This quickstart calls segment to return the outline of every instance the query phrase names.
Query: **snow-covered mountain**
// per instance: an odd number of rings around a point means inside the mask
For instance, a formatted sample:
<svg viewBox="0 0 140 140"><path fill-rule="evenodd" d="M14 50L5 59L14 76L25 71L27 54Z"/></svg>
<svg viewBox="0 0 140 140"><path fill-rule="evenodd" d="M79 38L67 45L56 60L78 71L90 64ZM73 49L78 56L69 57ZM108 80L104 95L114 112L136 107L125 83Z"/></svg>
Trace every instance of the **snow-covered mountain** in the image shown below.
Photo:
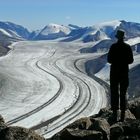
<svg viewBox="0 0 140 140"><path fill-rule="evenodd" d="M48 40L62 38L63 36L63 39L61 41L69 42L70 41L79 41L88 42L101 40L108 39L112 36L112 34L117 27L118 26L122 23L121 22L116 20L117 21L114 21L102 23L87 27L78 27L80 26L70 24L67 26L55 24L50 24L46 26L37 34L34 32L33 31L32 36L31 35L30 39L37 40ZM64 38L65 36L67 38Z"/></svg>
<svg viewBox="0 0 140 140"><path fill-rule="evenodd" d="M46 26L40 31L41 32L37 34L34 38L34 40L46 40L57 39L58 38L67 36L71 31L70 28L62 25L54 24L50 24Z"/></svg>
<svg viewBox="0 0 140 140"><path fill-rule="evenodd" d="M28 31L25 27L9 22L0 22L0 42L3 44L10 44L8 43L12 41L25 40L54 40L56 39L62 42L68 42L75 41L87 43L90 42L100 42L96 46L92 46L95 48L91 48L87 50L83 48L82 52L92 52L97 51L102 49L106 49L107 46L112 43L112 40L114 40L117 29L121 29L125 30L126 34L126 40L134 40L134 38L139 38L136 40L139 40L140 32L140 23L129 22L122 20L123 21L116 20L114 21L106 22L93 25L93 26L86 27L82 27L75 25L70 24L67 26L55 24L49 24L47 25L42 29L31 32ZM140 43L140 41L138 41L134 44Z"/></svg>
<svg viewBox="0 0 140 140"><path fill-rule="evenodd" d="M55 24L49 24L47 25L42 29L31 32L30 32L24 27L20 25L15 24L10 22L0 22L0 29L8 35L14 38L32 40L52 40L60 38L61 41L69 42L72 41L81 41L87 43L87 42L91 42L109 39L113 39L115 38L116 30L118 29L122 29L126 31L126 39L134 38L140 36L140 23L129 22L122 20L123 21L116 20L114 21L106 22L93 25L94 26L84 27L78 27L80 26L70 24L67 26Z"/></svg>
<svg viewBox="0 0 140 140"><path fill-rule="evenodd" d="M24 39L19 36L13 31L8 31L1 28L0 29L0 45L5 47L12 43L13 42L19 41Z"/></svg>
<svg viewBox="0 0 140 140"><path fill-rule="evenodd" d="M29 36L28 39L29 40L35 40L35 39L39 34L41 31L42 30L34 30L36 31L32 31Z"/></svg>
<svg viewBox="0 0 140 140"><path fill-rule="evenodd" d="M121 24L115 29L121 29L125 30L126 34L126 39L128 39L138 37L140 36L140 23L131 22L127 22L123 20L122 19Z"/></svg>
<svg viewBox="0 0 140 140"><path fill-rule="evenodd" d="M115 21L107 22L96 24L88 28L84 36L83 37L83 41L85 42L94 41L103 40L111 38L112 31L113 32L121 23L121 22L117 20Z"/></svg>
<svg viewBox="0 0 140 140"><path fill-rule="evenodd" d="M30 33L27 29L20 25L15 24L10 22L0 22L0 45L5 47L14 42L20 41L23 40L28 39L28 38L30 34Z"/></svg>
<svg viewBox="0 0 140 140"><path fill-rule="evenodd" d="M11 37L20 37L25 39L29 39L28 38L30 34L30 33L27 29L20 25L14 24L16 23L6 22L0 22L0 28L5 30L6 31L10 34L13 36Z"/></svg>

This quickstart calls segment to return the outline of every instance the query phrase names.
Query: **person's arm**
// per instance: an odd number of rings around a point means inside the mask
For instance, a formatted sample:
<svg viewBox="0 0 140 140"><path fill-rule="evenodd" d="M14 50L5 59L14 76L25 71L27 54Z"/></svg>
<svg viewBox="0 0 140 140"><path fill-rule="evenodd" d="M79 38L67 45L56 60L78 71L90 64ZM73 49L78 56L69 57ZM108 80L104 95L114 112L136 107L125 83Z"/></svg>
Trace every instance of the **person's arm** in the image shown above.
<svg viewBox="0 0 140 140"><path fill-rule="evenodd" d="M128 64L132 64L134 60L133 55L133 53L131 47L129 45L128 56Z"/></svg>
<svg viewBox="0 0 140 140"><path fill-rule="evenodd" d="M107 56L107 62L111 64L112 62L112 46L111 46Z"/></svg>

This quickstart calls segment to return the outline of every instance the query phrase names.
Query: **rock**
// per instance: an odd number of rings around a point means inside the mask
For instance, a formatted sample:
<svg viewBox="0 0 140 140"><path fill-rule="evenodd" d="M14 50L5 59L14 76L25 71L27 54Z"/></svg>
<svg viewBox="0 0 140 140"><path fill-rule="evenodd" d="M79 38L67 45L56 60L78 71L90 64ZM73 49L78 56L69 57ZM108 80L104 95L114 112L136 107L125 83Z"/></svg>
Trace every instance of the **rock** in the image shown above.
<svg viewBox="0 0 140 140"><path fill-rule="evenodd" d="M107 107L108 108L105 108L101 109L97 115L91 116L91 121L93 117L93 119L96 118L102 118L106 119L109 124L112 125L114 124L113 117L112 118L113 114L112 116L113 113L111 109ZM134 113L133 115L129 109L128 108L125 112L125 119L128 119L126 120L131 119L136 119L134 115ZM120 113L122 112L118 111L118 120L120 120Z"/></svg>
<svg viewBox="0 0 140 140"><path fill-rule="evenodd" d="M0 140L45 140L45 139L37 134L33 131L32 130L20 127L8 127L4 129L0 132Z"/></svg>
<svg viewBox="0 0 140 140"><path fill-rule="evenodd" d="M122 125L122 126L124 130L124 134L129 136L130 134L130 136L137 135L138 135L140 139L140 120L131 120L124 122Z"/></svg>
<svg viewBox="0 0 140 140"><path fill-rule="evenodd" d="M113 122L112 115L112 110L111 112L110 108L104 108L100 110L99 113L93 116L82 118L76 121L68 126L60 132L58 133L53 137L49 140L84 140L88 139L88 140L92 139L97 140L95 139L112 140L122 140L133 139L137 140L139 139L140 125L139 127L140 122L137 121L135 117L128 108L125 113L125 121L123 122ZM118 113L118 120L119 120L121 112L119 110ZM131 130L131 134L130 132Z"/></svg>
<svg viewBox="0 0 140 140"><path fill-rule="evenodd" d="M40 136L36 133L33 131L29 129L24 128L15 126L16 127L12 126L14 127L9 127L6 125L4 120L2 116L0 114L0 140L45 140L44 138Z"/></svg>
<svg viewBox="0 0 140 140"><path fill-rule="evenodd" d="M136 119L140 119L140 98L136 98L138 99L135 99L129 102L128 107L132 113L133 113L136 118Z"/></svg>
<svg viewBox="0 0 140 140"><path fill-rule="evenodd" d="M114 124L114 122L112 116L112 110L110 108L106 107L107 108L102 108L97 115L91 116L91 121L93 117L94 118L103 118L107 120L107 121L110 125Z"/></svg>
<svg viewBox="0 0 140 140"><path fill-rule="evenodd" d="M104 140L108 140L109 138L110 130L110 126L106 119L102 118L94 118L96 119L92 119L93 123L89 128L91 130L95 130L101 132L102 132Z"/></svg>
<svg viewBox="0 0 140 140"><path fill-rule="evenodd" d="M82 118L76 121L68 126L66 127L68 128L77 129L81 129L85 130L89 128L92 124L92 123L89 117L84 117L86 118Z"/></svg>
<svg viewBox="0 0 140 140"><path fill-rule="evenodd" d="M59 137L60 140L103 140L103 136L101 132L88 130L80 130L68 129L64 129L60 136ZM59 140L57 139L51 139L54 140Z"/></svg>
<svg viewBox="0 0 140 140"><path fill-rule="evenodd" d="M110 131L110 140L118 140L120 136L122 136L124 132L123 128L118 124L115 124L111 126Z"/></svg>
<svg viewBox="0 0 140 140"><path fill-rule="evenodd" d="M110 131L110 140L116 140L131 139L140 140L140 120L128 120L130 121L126 121L122 123L118 123L114 125L111 126Z"/></svg>
<svg viewBox="0 0 140 140"><path fill-rule="evenodd" d="M130 120L128 119L132 120L130 119L136 119L134 115L135 114L132 114L130 110L126 110L125 113L125 120Z"/></svg>

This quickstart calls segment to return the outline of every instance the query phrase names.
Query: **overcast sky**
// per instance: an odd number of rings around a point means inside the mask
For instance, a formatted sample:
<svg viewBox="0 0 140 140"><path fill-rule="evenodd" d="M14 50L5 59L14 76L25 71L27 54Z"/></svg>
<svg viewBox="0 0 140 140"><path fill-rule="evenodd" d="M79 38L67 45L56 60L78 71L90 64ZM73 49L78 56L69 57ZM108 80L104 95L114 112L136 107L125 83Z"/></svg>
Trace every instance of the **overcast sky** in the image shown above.
<svg viewBox="0 0 140 140"><path fill-rule="evenodd" d="M66 25L70 23L75 24L81 26L87 26L92 25L96 23L113 20L123 20L136 22L140 22L140 0L0 0L0 21L8 21L25 26L27 28L32 30L36 29L40 29L44 27L46 25L50 23L62 24Z"/></svg>

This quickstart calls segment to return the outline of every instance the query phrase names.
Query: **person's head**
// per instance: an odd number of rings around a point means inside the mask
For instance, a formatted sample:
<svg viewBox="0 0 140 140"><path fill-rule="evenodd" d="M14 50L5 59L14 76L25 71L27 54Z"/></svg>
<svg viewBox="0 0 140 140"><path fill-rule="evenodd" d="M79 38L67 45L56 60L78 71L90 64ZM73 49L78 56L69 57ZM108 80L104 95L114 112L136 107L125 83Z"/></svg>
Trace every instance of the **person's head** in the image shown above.
<svg viewBox="0 0 140 140"><path fill-rule="evenodd" d="M119 40L123 40L125 36L125 31L118 29L120 30L117 30L115 37Z"/></svg>

